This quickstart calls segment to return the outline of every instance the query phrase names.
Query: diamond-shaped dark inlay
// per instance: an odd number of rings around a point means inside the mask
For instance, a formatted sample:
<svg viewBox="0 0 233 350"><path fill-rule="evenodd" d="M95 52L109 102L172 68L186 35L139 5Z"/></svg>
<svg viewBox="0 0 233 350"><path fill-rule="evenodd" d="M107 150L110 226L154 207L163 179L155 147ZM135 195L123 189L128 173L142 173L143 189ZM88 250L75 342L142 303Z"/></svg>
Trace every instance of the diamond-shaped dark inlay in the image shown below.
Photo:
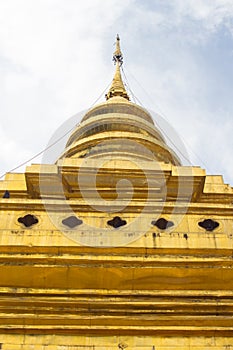
<svg viewBox="0 0 233 350"><path fill-rule="evenodd" d="M163 218L160 218L160 219L152 221L151 224L159 228L159 229L164 230L169 228L175 225L174 224L172 221L169 221Z"/></svg>
<svg viewBox="0 0 233 350"><path fill-rule="evenodd" d="M219 225L219 223L218 222L211 219L207 219L203 220L204 221L198 223L199 226L207 230L208 231L212 231L218 227Z"/></svg>
<svg viewBox="0 0 233 350"><path fill-rule="evenodd" d="M29 214L28 214L23 217L18 218L18 222L24 224L25 227L29 227L38 223L38 220L36 216Z"/></svg>
<svg viewBox="0 0 233 350"><path fill-rule="evenodd" d="M62 219L62 224L63 224L69 227L69 228L73 228L77 226L82 224L83 222L83 221L79 219L75 216L71 216L67 218L63 220Z"/></svg>
<svg viewBox="0 0 233 350"><path fill-rule="evenodd" d="M126 220L122 220L119 216L114 217L112 220L107 221L107 224L115 228L118 228L127 224L127 221Z"/></svg>

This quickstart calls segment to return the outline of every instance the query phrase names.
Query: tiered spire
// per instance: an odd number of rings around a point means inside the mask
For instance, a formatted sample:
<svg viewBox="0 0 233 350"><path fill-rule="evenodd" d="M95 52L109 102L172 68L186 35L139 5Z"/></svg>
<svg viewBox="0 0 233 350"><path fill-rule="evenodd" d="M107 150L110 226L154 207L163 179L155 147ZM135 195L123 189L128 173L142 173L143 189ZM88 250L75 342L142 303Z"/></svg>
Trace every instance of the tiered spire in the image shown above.
<svg viewBox="0 0 233 350"><path fill-rule="evenodd" d="M116 66L116 69L114 77L110 88L107 94L106 93L106 98L107 100L111 98L116 96L120 96L129 100L129 97L125 88L123 81L122 82L121 72L120 68L123 63L123 56L120 47L120 39L118 34L117 33L116 42L116 49L113 55L113 60Z"/></svg>

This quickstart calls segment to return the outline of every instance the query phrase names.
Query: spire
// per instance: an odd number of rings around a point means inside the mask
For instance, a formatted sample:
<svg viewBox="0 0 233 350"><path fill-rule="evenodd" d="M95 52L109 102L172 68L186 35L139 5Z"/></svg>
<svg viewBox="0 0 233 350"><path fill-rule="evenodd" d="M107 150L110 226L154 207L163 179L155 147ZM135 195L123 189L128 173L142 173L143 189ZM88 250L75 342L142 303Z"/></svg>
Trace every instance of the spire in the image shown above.
<svg viewBox="0 0 233 350"><path fill-rule="evenodd" d="M120 39L118 34L117 33L116 42L116 49L113 55L113 60L115 64L118 62L119 62L120 67L123 63L123 57L120 47Z"/></svg>
<svg viewBox="0 0 233 350"><path fill-rule="evenodd" d="M115 66L116 64L116 69L114 77L110 88L107 94L106 93L106 98L107 100L115 96L120 96L125 98L129 101L129 97L125 88L123 81L122 82L121 72L120 68L123 63L123 56L120 47L120 39L118 34L117 33L116 42L116 49L113 55L113 59Z"/></svg>

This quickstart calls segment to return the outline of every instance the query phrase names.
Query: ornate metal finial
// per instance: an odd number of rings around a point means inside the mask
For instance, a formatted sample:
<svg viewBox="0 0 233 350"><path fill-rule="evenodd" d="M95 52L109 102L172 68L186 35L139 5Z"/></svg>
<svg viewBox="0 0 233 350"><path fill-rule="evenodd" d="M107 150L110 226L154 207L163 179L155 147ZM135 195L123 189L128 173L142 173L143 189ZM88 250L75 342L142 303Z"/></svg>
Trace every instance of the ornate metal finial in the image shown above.
<svg viewBox="0 0 233 350"><path fill-rule="evenodd" d="M123 57L120 47L120 38L118 34L117 33L116 42L116 49L113 55L113 60L115 64L118 62L120 66L123 64Z"/></svg>
<svg viewBox="0 0 233 350"><path fill-rule="evenodd" d="M116 64L116 69L114 77L110 88L107 94L106 93L106 98L107 100L113 97L120 96L128 100L129 100L129 97L125 88L121 75L121 68L120 68L123 63L123 56L120 47L120 39L118 34L117 33L116 42L116 49L113 55L113 59L115 66Z"/></svg>

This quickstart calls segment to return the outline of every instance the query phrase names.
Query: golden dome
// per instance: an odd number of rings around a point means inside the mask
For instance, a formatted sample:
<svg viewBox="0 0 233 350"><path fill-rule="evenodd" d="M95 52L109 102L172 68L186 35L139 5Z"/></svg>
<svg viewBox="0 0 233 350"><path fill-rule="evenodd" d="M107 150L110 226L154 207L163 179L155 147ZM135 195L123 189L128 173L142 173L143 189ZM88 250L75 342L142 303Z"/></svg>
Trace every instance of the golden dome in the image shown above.
<svg viewBox="0 0 233 350"><path fill-rule="evenodd" d="M123 62L123 57L120 48L120 39L117 35L116 50L113 55L113 59L116 64L116 71L110 88L106 96L107 101L95 106L86 113L78 126L73 132L69 138L64 152L60 158L67 157L76 158L93 157L91 158L110 157L122 157L126 155L128 157L146 160L155 160L176 165L180 165L180 161L176 155L167 145L161 133L156 127L152 118L148 111L134 103L130 101L121 76L121 66Z"/></svg>

